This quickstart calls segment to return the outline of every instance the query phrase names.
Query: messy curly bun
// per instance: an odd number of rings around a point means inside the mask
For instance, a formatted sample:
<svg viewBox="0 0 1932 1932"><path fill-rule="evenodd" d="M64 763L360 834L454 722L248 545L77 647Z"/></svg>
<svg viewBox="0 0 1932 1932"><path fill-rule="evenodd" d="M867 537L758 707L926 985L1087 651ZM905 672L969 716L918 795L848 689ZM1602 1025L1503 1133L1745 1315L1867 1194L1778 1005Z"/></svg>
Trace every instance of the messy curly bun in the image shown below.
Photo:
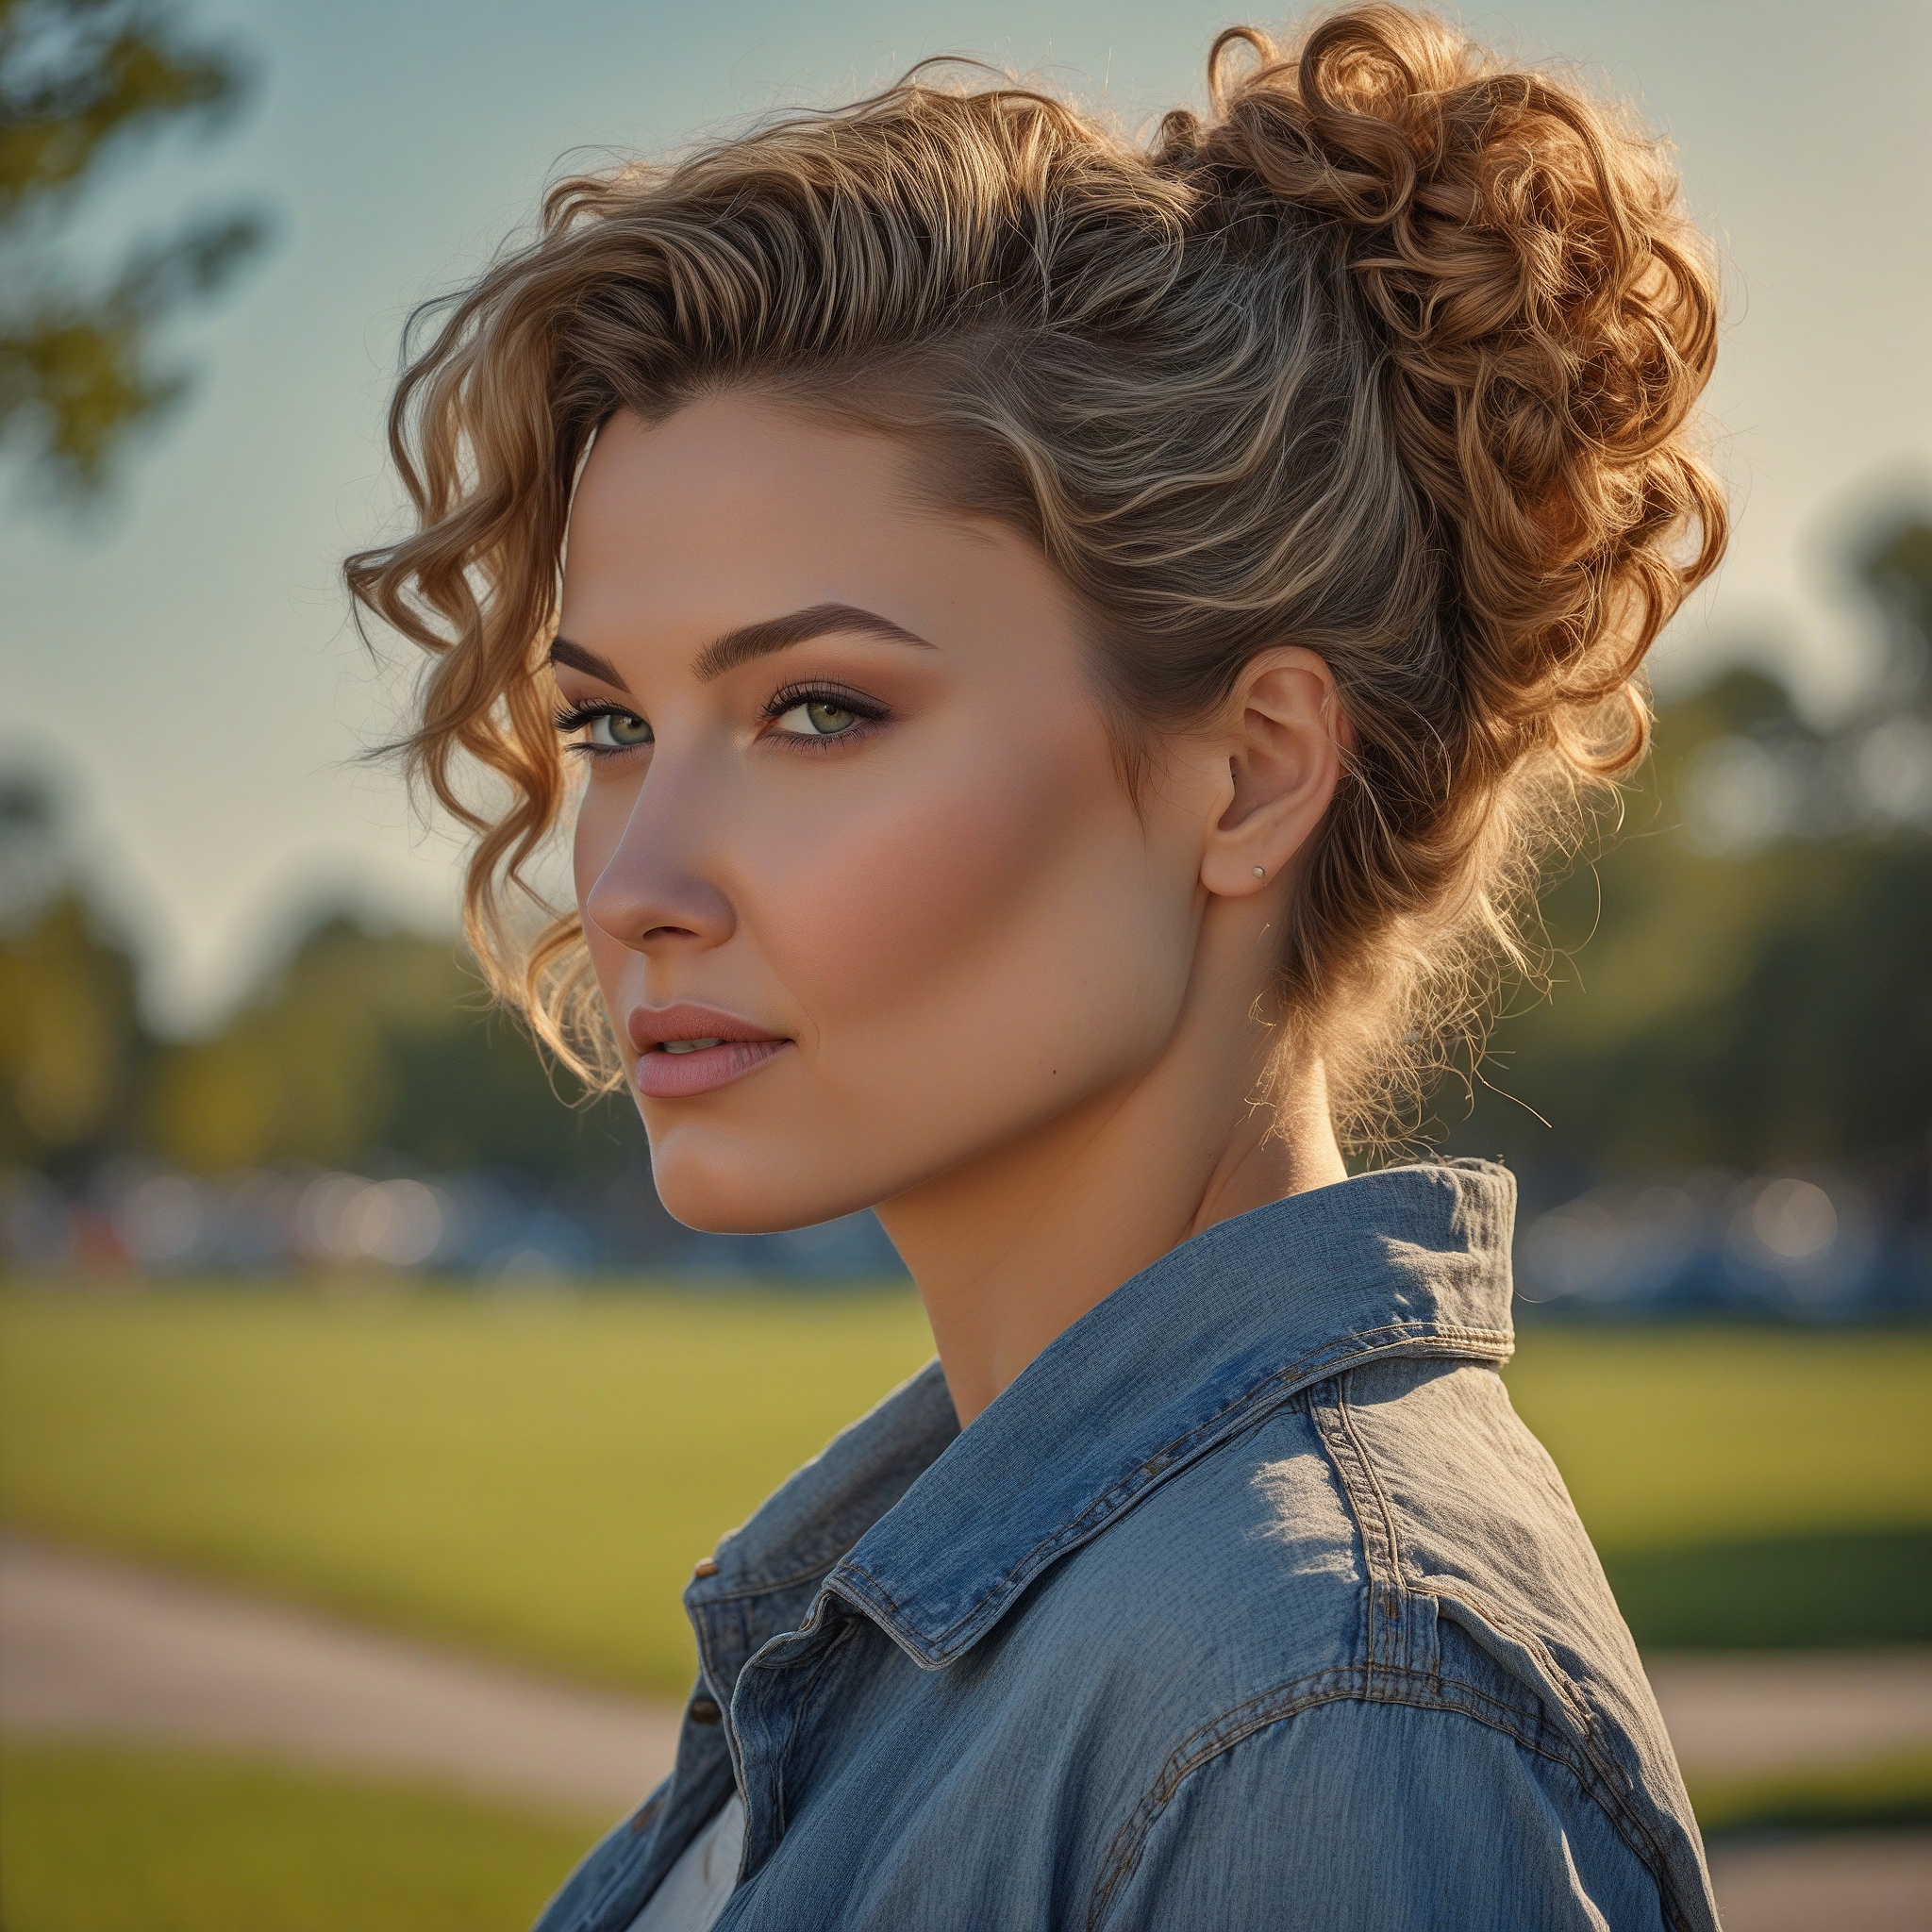
<svg viewBox="0 0 1932 1932"><path fill-rule="evenodd" d="M1284 1038L1323 1051L1344 1139L1374 1142L1457 1041L1473 1040L1500 969L1531 963L1521 924L1548 856L1646 744L1642 660L1663 624L1722 553L1724 505L1693 443L1694 411L1716 352L1716 284L1660 145L1570 84L1509 66L1438 18L1376 4L1328 16L1291 44L1236 27L1211 52L1208 115L1176 109L1144 145L1032 89L911 79L877 98L700 149L678 162L563 181L548 197L541 232L452 304L399 389L391 441L420 514L417 531L348 565L355 596L434 656L410 753L436 792L478 830L468 896L473 944L554 1048L582 1069L604 1064L575 920L520 945L507 893L558 821L567 789L543 700L559 552L575 465L599 424L623 408L658 420L701 392L743 385L907 438L951 501L1005 519L1039 543L1090 612L1096 673L1131 776L1154 737L1211 713L1258 650L1295 641L1331 664L1357 745L1295 896L1279 958ZM507 808L479 808L459 779L466 758L508 782Z"/></svg>

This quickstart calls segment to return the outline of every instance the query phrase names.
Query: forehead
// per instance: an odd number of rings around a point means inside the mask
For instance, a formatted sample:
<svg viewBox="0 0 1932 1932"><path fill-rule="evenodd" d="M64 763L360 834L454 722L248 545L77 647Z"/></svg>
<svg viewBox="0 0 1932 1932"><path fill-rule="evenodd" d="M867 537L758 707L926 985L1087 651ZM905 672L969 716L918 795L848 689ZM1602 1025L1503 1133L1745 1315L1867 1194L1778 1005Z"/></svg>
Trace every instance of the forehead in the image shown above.
<svg viewBox="0 0 1932 1932"><path fill-rule="evenodd" d="M624 410L605 424L586 462L572 514L573 545L610 535L635 535L634 513L641 507L672 524L701 522L720 512L754 518L789 496L788 512L797 514L801 491L816 498L828 489L841 498L870 498L877 507L908 496L910 470L908 454L885 437L852 428L770 398L744 392L730 392L694 400L655 424Z"/></svg>
<svg viewBox="0 0 1932 1932"><path fill-rule="evenodd" d="M989 534L966 518L950 518L919 504L909 454L892 441L753 396L715 396L689 404L658 425L624 412L605 425L580 478L571 513L565 582L608 575L675 579L692 571L714 572L723 561L756 575L775 567L791 573L832 551L842 567L862 566L901 546L983 548Z"/></svg>
<svg viewBox="0 0 1932 1932"><path fill-rule="evenodd" d="M701 399L656 425L629 413L611 418L583 469L570 520L562 619L565 636L602 651L659 642L678 650L781 613L832 603L874 610L936 643L971 638L1032 638L1037 649L1056 634L1071 648L1081 632L1074 601L1030 540L987 518L941 508L921 486L914 455L893 440L758 396L730 394Z"/></svg>

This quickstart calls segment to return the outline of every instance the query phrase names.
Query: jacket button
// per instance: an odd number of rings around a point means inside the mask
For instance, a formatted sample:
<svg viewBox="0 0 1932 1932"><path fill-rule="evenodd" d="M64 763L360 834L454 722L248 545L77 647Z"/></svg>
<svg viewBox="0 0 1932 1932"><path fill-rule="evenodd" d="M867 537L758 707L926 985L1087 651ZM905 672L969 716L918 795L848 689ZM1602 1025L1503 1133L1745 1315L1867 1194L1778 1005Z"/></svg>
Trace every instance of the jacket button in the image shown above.
<svg viewBox="0 0 1932 1932"><path fill-rule="evenodd" d="M718 1572L719 1566L715 1558L708 1557L699 1560L694 1566L693 1578L702 1579L715 1575Z"/></svg>
<svg viewBox="0 0 1932 1932"><path fill-rule="evenodd" d="M692 1723L704 1725L717 1724L721 1720L720 1705L708 1697L701 1696L693 1699L689 1708L689 1717Z"/></svg>

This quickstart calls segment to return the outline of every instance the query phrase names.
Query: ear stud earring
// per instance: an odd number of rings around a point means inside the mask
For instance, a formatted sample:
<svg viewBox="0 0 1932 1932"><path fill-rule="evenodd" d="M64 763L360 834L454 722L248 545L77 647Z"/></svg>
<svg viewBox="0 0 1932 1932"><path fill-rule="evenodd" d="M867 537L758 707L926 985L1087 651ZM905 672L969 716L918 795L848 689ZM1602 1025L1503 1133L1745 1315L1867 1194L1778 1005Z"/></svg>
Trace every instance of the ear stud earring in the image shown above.
<svg viewBox="0 0 1932 1932"><path fill-rule="evenodd" d="M1258 878L1265 877L1265 869L1259 865L1253 868L1254 875Z"/></svg>

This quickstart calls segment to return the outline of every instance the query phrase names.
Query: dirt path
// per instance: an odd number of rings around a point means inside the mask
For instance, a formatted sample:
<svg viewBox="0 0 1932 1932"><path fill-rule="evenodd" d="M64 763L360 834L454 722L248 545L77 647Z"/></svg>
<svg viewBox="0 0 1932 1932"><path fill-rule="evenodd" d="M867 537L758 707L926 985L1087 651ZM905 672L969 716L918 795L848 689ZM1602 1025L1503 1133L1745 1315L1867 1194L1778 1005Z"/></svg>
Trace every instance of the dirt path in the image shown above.
<svg viewBox="0 0 1932 1932"><path fill-rule="evenodd" d="M1682 1764L1690 1774L1735 1775L1817 1764L1843 1762L1932 1744L1932 1649L1830 1652L1666 1654L1646 1658L1647 1670Z"/></svg>
<svg viewBox="0 0 1932 1932"><path fill-rule="evenodd" d="M1932 1923L1932 1835L1918 1833L1874 1833L1719 1848L1710 1860L1725 1932L1924 1932Z"/></svg>
<svg viewBox="0 0 1932 1932"><path fill-rule="evenodd" d="M562 1684L356 1628L316 1615L117 1564L10 1541L0 1543L0 1727L13 1733L185 1739L263 1750L319 1764L429 1774L502 1796L618 1813L640 1801L671 1768L679 1716L675 1707Z"/></svg>
<svg viewBox="0 0 1932 1932"><path fill-rule="evenodd" d="M669 1771L679 1716L674 1706L572 1687L201 1585L16 1541L0 1541L0 1727L13 1733L182 1739L253 1748L313 1763L425 1774L519 1800L622 1813ZM1859 1757L1932 1741L1932 1652L1657 1657L1650 1669L1681 1758L1692 1774L1735 1774ZM1904 1932L1932 1925L1932 1835L1902 1835L1721 1848L1712 1863L1728 1932Z"/></svg>

